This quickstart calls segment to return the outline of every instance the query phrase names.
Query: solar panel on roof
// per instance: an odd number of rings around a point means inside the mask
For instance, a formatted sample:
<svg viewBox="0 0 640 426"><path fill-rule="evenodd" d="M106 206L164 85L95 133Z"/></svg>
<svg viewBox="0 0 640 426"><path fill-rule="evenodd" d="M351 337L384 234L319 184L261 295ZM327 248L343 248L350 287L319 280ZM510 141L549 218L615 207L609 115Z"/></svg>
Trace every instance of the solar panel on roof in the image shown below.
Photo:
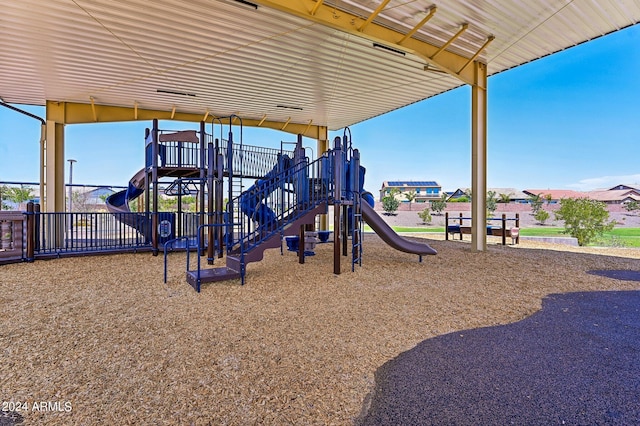
<svg viewBox="0 0 640 426"><path fill-rule="evenodd" d="M396 187L407 186L440 186L434 181L388 181L388 186L392 186Z"/></svg>

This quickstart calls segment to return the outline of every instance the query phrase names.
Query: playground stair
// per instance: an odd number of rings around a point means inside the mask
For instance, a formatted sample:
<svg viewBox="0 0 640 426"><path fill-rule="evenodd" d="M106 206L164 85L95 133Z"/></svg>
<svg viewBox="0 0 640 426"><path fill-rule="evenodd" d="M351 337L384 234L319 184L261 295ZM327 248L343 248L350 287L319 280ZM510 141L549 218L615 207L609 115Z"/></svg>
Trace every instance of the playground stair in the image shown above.
<svg viewBox="0 0 640 426"><path fill-rule="evenodd" d="M281 226L278 230L258 244L253 246L242 254L241 249L235 249L226 255L226 267L202 269L200 271L198 281L198 270L188 271L186 278L189 284L199 291L200 284L242 278L244 269L248 263L259 261L263 259L264 251L271 248L277 248L281 246L283 236L297 235L301 226L313 224L317 215L326 213L326 203L321 203L302 215L296 219Z"/></svg>

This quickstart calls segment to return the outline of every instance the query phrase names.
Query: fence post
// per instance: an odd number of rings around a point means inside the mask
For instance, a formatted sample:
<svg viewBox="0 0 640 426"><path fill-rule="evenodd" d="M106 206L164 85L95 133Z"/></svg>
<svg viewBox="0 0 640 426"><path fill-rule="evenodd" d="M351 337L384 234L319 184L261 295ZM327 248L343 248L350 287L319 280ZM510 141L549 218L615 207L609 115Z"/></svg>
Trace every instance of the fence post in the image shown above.
<svg viewBox="0 0 640 426"><path fill-rule="evenodd" d="M519 229L520 227L520 218L519 213L516 213L515 215L516 219L515 223L515 227ZM519 243L520 234L518 232L518 235L516 239L516 244L520 244Z"/></svg>
<svg viewBox="0 0 640 426"><path fill-rule="evenodd" d="M502 224L502 245L506 245L506 231L507 233L506 226L506 215L507 214L503 213L501 218Z"/></svg>
<svg viewBox="0 0 640 426"><path fill-rule="evenodd" d="M26 253L26 262L33 262L35 254L35 211L33 202L29 202L27 205L26 221L27 233L26 238L27 242Z"/></svg>
<svg viewBox="0 0 640 426"><path fill-rule="evenodd" d="M449 238L448 228L449 224L449 213L447 212L445 212L445 240L448 240Z"/></svg>
<svg viewBox="0 0 640 426"><path fill-rule="evenodd" d="M40 214L41 210L41 206L38 202L34 206L34 214L35 212L34 221L34 251L40 251L41 249L41 221L42 216Z"/></svg>

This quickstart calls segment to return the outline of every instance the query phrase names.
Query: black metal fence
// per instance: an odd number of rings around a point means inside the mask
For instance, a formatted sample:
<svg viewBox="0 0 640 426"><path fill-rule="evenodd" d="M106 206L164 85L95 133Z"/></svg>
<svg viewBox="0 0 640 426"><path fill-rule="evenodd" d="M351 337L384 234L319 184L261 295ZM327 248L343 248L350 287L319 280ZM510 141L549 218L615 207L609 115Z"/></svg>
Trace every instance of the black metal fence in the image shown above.
<svg viewBox="0 0 640 426"><path fill-rule="evenodd" d="M125 213L88 212L84 213L36 213L36 238L35 253L36 257L91 252L95 253L121 251L131 251L148 250L152 248L151 227L153 213ZM178 213L159 212L159 241L160 245L169 240L178 237L187 237L195 239L198 227L204 219L204 215L192 213L182 213L181 221L177 220ZM139 223L137 227L130 226L131 223ZM146 226L140 222L147 222Z"/></svg>

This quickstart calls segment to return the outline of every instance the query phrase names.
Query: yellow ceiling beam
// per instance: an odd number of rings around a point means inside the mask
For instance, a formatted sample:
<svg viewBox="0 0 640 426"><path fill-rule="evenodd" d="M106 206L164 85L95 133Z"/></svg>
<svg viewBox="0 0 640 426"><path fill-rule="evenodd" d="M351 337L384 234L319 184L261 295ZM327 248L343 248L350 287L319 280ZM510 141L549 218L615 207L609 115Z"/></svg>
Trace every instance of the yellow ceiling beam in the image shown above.
<svg viewBox="0 0 640 426"><path fill-rule="evenodd" d="M382 11L390 1L391 0L383 0L381 3L359 28L359 31L364 31L364 30Z"/></svg>
<svg viewBox="0 0 640 426"><path fill-rule="evenodd" d="M185 113L173 108L167 111L146 109L140 108L138 104L131 107L122 107L101 105L96 103L87 104L68 102L46 101L46 119L61 124L82 124L98 122L102 123L152 120L156 118L160 120L172 120L190 122L198 122L202 121L204 113ZM243 126L269 128L296 135L301 134L306 137L317 139L325 132L326 126L312 125L308 123L293 123L290 118L287 122L266 120L266 115L259 119L252 119L241 117ZM221 122L228 125L228 118L216 119L216 123ZM209 112L209 119L213 116Z"/></svg>
<svg viewBox="0 0 640 426"><path fill-rule="evenodd" d="M398 43L399 44L403 44L406 40L410 38L421 28L434 16L437 10L437 6L432 6L430 9L428 14L411 30L406 34L403 37Z"/></svg>
<svg viewBox="0 0 640 426"><path fill-rule="evenodd" d="M324 0L317 0L315 6L313 8L310 13L314 16L318 8L322 5L323 1Z"/></svg>
<svg viewBox="0 0 640 426"><path fill-rule="evenodd" d="M468 23L463 23L461 27L456 34L455 34L431 56L432 59L436 59L434 58L441 53L458 38L468 29Z"/></svg>
<svg viewBox="0 0 640 426"><path fill-rule="evenodd" d="M490 35L482 46L477 51L467 62L462 68L460 71L461 71L474 61L481 53L495 38L495 36L491 35Z"/></svg>
<svg viewBox="0 0 640 426"><path fill-rule="evenodd" d="M285 128L289 125L292 118L293 117L288 117L287 121L285 122L280 130L283 131L285 131Z"/></svg>
<svg viewBox="0 0 640 426"><path fill-rule="evenodd" d="M90 100L93 117L93 121L96 122L98 121L96 110L95 106L94 99L93 97L90 97Z"/></svg>
<svg viewBox="0 0 640 426"><path fill-rule="evenodd" d="M366 20L356 15L343 11L336 11L333 7L313 0L252 0L252 2L264 7L275 9L349 34L391 47L400 51L415 55L431 65L455 77L465 83L473 85L474 81L474 75L472 67L465 66L469 58L451 52L434 45L413 38L409 38L403 33L372 22L362 28ZM437 54L437 58L433 57Z"/></svg>

